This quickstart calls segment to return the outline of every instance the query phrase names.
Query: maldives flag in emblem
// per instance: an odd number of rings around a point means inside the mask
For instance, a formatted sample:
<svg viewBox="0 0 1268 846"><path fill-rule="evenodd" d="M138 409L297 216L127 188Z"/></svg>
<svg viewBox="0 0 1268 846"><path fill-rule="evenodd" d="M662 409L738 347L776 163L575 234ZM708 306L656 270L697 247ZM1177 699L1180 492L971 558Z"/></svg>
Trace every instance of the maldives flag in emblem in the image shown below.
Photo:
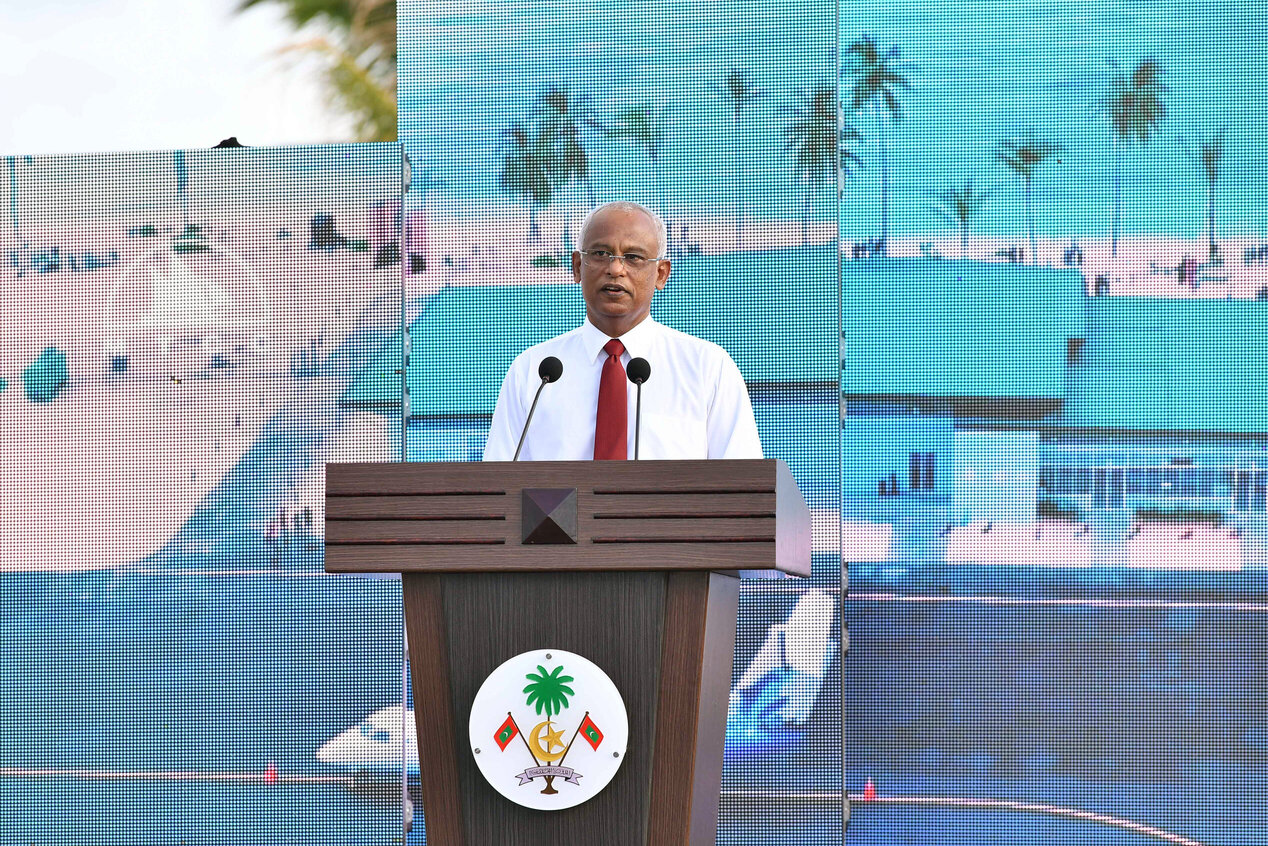
<svg viewBox="0 0 1268 846"><path fill-rule="evenodd" d="M587 713L578 731L584 738L596 751L603 738L603 734Z"/></svg>
<svg viewBox="0 0 1268 846"><path fill-rule="evenodd" d="M495 734L494 738L501 751L504 751L506 746L518 734L518 729L509 713L507 718Z"/></svg>

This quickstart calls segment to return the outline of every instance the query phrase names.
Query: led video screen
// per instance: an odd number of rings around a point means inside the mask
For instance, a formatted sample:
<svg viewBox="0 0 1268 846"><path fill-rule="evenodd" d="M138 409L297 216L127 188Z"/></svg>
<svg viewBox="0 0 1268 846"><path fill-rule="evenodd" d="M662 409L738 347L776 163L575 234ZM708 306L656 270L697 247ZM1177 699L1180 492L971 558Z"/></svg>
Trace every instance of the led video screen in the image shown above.
<svg viewBox="0 0 1268 846"><path fill-rule="evenodd" d="M652 320L722 346L736 362L751 396L764 455L788 462L815 518L813 578L804 583L744 581L728 714L719 843L841 843L844 818L840 738L841 564L839 556L839 333L836 232L836 61L831 5L761 9L662 2L594 4L562 2L456 7L413 0L398 5L400 139L411 160L411 185L404 201L402 253L409 350L406 460L480 460L505 372L521 351L579 326L589 318L572 266L574 251L592 249L583 227L590 212L614 200L641 202L665 221L669 281L651 300ZM651 361L651 381L686 378L668 362Z"/></svg>
<svg viewBox="0 0 1268 846"><path fill-rule="evenodd" d="M728 713L719 843L1256 843L1264 840L1263 636L1268 425L1260 362L1268 287L1260 113L1244 96L1261 74L1252 5L893 3L873 8L552 2L450 6L411 0L398 6L400 145L3 158L10 224L2 227L0 559L5 632L0 838L17 842L426 842L397 582L322 575L321 463L328 461L481 461L503 374L518 352L587 319L570 267L589 212L609 200L636 200L666 220L671 277L652 305L655 320L725 347L748 385L765 454L789 464L814 515L814 571L808 582L744 582Z"/></svg>
<svg viewBox="0 0 1268 846"><path fill-rule="evenodd" d="M901 30L925 9L894 7L850 26L884 36L874 56L870 37L842 36L848 115L861 165L846 181L843 220L843 371L846 511L861 515L859 560L856 585L991 591L1028 583L1068 589L1260 590L1265 554L1258 524L1264 509L1262 462L1264 392L1257 383L1264 286L1257 119L1234 106L1245 76L1209 72L1212 67L1256 67L1250 41L1227 37L1192 3L1137 17L1110 3L1057 12L991 3L1015 22L1006 39L992 16L952 16L945 6L937 39ZM1246 9L1235 4L1219 14L1233 33ZM988 53L995 58L988 70L972 63ZM874 166L887 151L886 175Z"/></svg>
<svg viewBox="0 0 1268 846"><path fill-rule="evenodd" d="M60 157L4 157L7 218L0 236L3 323L0 327L0 533L0 605L4 622L0 719L0 840L9 843L136 843L389 842L402 831L402 789L371 788L331 762L330 740L362 722L367 706L402 708L403 652L399 581L342 579L322 573L324 461L399 459L399 412L361 408L344 400L347 390L400 328L400 280L394 212L401 195L401 152L395 144L313 148L223 149Z"/></svg>
<svg viewBox="0 0 1268 846"><path fill-rule="evenodd" d="M996 2L885 5L840 17L843 121L856 157L842 185L842 546L851 574L845 716L846 782L854 801L848 842L1253 843L1266 837L1262 812L1264 685L1257 642L1263 623L1264 397L1259 359L1264 320L1262 118L1239 102L1263 71L1248 30L1257 14L1250 5L1091 3L1063 6Z"/></svg>

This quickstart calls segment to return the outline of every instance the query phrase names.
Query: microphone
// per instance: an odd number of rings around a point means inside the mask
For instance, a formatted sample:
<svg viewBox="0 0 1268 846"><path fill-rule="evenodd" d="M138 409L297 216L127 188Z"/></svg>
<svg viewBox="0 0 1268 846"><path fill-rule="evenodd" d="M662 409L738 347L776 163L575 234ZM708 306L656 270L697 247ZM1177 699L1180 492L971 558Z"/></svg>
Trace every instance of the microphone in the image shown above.
<svg viewBox="0 0 1268 846"><path fill-rule="evenodd" d="M637 460L639 455L639 442L641 411L641 390L643 383L647 381L650 375L650 365L646 359L639 357L631 359L627 367L627 378L636 385L636 401L635 442L634 459Z"/></svg>
<svg viewBox="0 0 1268 846"><path fill-rule="evenodd" d="M541 380L536 392L525 423L512 461L518 460L521 451L539 398L545 385L556 381L561 377L563 370L563 365L560 359L553 356L549 356L541 361L538 368L538 373Z"/></svg>

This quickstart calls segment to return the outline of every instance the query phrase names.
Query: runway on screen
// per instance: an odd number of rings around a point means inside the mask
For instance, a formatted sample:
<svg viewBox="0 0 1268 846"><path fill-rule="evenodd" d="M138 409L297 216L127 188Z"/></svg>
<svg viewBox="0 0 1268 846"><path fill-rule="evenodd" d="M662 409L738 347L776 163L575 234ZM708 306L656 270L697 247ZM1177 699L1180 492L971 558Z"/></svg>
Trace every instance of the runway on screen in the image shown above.
<svg viewBox="0 0 1268 846"><path fill-rule="evenodd" d="M973 797L925 796L884 796L868 797L864 794L850 794L852 813L865 812L868 805L908 805L927 806L952 809L979 809L1027 814L1042 814L1129 831L1162 842L1187 846L1207 846L1203 842L1136 821L1101 813L1049 804L1002 799Z"/></svg>
<svg viewBox="0 0 1268 846"><path fill-rule="evenodd" d="M7 768L0 768L0 778L62 778L151 781L211 781L256 782L270 784L335 784L349 786L355 785L354 779L348 776L330 775L280 774L275 771L253 772L165 771L147 771L43 768Z"/></svg>
<svg viewBox="0 0 1268 846"><path fill-rule="evenodd" d="M895 807L921 807L969 814L979 811L988 812L988 818L974 828L980 835L991 831L989 817L1002 813L1034 817L1047 817L1072 823L1082 829L1084 824L1103 829L1111 829L1142 837L1147 842L1174 844L1178 846L1209 846L1207 842L1138 821L1109 814L1053 804L987 797L920 795L874 795L869 791L849 794L851 822L847 839L850 843L903 842L904 832L921 828L896 819L875 837L861 825L872 812ZM723 792L722 803L771 808L800 804L835 809L841 801L840 793L817 791L794 792L732 790ZM1070 831L1072 837L1080 836Z"/></svg>

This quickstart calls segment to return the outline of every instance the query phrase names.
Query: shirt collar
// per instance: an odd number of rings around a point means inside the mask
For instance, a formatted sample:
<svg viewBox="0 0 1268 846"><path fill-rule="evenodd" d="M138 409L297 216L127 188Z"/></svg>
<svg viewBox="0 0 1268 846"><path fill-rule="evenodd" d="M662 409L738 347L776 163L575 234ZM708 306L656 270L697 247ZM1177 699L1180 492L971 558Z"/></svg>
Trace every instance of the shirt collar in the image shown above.
<svg viewBox="0 0 1268 846"><path fill-rule="evenodd" d="M650 315L619 338L631 358L637 357L641 354L645 357L650 350L652 339L660 327ZM593 325L587 318L582 325L582 341L589 360L597 360L602 354L603 348L610 337Z"/></svg>

